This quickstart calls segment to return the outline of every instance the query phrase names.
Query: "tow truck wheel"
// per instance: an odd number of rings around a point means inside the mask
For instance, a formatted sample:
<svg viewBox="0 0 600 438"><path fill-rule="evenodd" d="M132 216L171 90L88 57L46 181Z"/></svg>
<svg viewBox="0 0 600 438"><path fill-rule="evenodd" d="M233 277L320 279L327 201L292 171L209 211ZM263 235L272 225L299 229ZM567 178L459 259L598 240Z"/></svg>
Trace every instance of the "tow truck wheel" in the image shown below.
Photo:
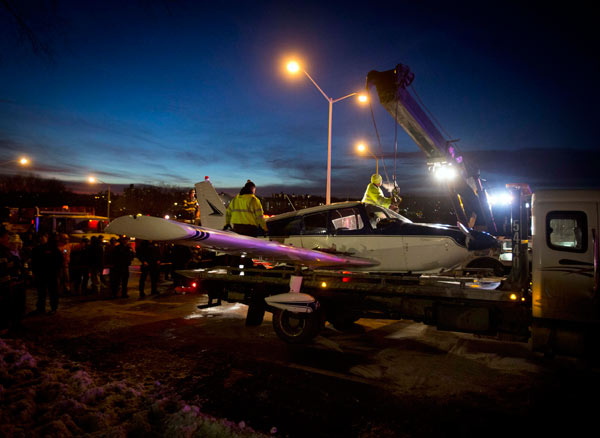
<svg viewBox="0 0 600 438"><path fill-rule="evenodd" d="M308 342L319 334L322 324L321 317L319 311L302 314L279 309L275 309L273 315L273 327L279 338L288 343L299 344Z"/></svg>
<svg viewBox="0 0 600 438"><path fill-rule="evenodd" d="M481 257L476 259L475 259L468 263L466 267L465 271L468 272L468 268L485 268L493 270L493 275L498 276L503 276L505 269L503 264L498 260L491 257Z"/></svg>

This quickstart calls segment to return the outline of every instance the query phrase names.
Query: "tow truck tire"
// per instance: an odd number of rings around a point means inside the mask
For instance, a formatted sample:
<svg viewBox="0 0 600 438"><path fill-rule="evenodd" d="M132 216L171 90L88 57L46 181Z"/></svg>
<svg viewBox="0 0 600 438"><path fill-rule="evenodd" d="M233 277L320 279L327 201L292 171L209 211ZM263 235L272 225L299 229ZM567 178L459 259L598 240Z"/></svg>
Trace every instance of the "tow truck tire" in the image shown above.
<svg viewBox="0 0 600 438"><path fill-rule="evenodd" d="M302 314L280 309L275 309L273 313L273 327L279 338L288 343L295 344L307 343L316 337L319 333L323 324L320 312L318 311Z"/></svg>
<svg viewBox="0 0 600 438"><path fill-rule="evenodd" d="M505 269L503 264L498 260L494 258L490 257L481 257L473 260L467 264L465 271L468 271L468 268L487 268L492 270L495 276L503 276L505 273Z"/></svg>

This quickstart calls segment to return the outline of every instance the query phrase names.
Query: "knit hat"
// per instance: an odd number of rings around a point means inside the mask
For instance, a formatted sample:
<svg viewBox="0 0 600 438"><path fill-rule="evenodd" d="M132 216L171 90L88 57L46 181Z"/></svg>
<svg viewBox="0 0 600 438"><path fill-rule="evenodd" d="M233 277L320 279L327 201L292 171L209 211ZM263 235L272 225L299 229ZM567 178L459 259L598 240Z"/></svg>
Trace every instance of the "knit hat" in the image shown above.
<svg viewBox="0 0 600 438"><path fill-rule="evenodd" d="M376 184L380 184L382 183L382 179L381 175L377 174L373 174L371 177L371 183Z"/></svg>
<svg viewBox="0 0 600 438"><path fill-rule="evenodd" d="M251 180L247 180L247 181L244 187L241 189L240 194L252 194L252 189L255 189L256 186L255 185Z"/></svg>

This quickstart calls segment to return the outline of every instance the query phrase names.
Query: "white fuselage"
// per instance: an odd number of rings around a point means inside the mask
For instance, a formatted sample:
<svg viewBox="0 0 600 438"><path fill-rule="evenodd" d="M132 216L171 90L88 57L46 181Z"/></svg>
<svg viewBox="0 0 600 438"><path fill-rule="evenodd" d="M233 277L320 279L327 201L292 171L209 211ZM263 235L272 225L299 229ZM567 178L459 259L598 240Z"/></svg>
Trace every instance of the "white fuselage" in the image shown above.
<svg viewBox="0 0 600 438"><path fill-rule="evenodd" d="M469 256L469 251L463 246L458 245L455 240L447 236L413 236L391 235L347 235L343 236L323 235L299 235L286 237L282 243L289 245L311 249L334 250L340 253L349 253L354 256L376 260L380 264L368 268L369 271L392 272L438 273L443 270L450 269L463 263Z"/></svg>

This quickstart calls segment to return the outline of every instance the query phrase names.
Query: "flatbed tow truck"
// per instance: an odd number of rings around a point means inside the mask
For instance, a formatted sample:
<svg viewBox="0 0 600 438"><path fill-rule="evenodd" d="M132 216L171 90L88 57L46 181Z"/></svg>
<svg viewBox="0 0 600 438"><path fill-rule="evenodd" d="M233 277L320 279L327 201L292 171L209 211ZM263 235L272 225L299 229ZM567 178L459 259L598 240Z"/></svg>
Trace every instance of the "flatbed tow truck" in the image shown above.
<svg viewBox="0 0 600 438"><path fill-rule="evenodd" d="M281 270L247 270L225 267L189 271L185 274L201 282L201 287L209 296L209 306L220 304L222 300L249 305L246 325L261 324L265 311L273 312L273 328L282 340L292 343L308 342L318 334L327 320L341 330L360 318L408 319L435 326L441 330L457 331L529 342L531 349L545 354L596 355L600 352L599 238L600 190L544 190L532 194L526 185L507 185L516 199L511 216L512 266L508 277L489 279L484 274L491 274L490 266L467 265L467 271L418 276L405 274L391 275L293 269ZM464 160L454 141L445 139L407 89L414 77L407 67L399 64L395 69L383 72L370 71L366 86L375 85L382 105L413 139L425 154L432 167L452 166L460 170L461 179L447 185L459 223L468 224L469 209L483 219L488 231L494 233L496 228L478 170ZM490 287L495 280L497 287Z"/></svg>
<svg viewBox="0 0 600 438"><path fill-rule="evenodd" d="M317 336L328 320L337 329L344 329L360 318L404 319L417 321L444 330L464 332L493 337L503 340L529 342L531 349L545 354L596 355L600 349L600 323L598 214L600 206L600 190L550 190L534 193L531 199L532 243L529 257L527 227L520 226L526 196L513 217L513 266L510 275L504 278L490 277L487 269L468 269L469 273L453 272L434 275L397 275L288 268L284 269L247 269L227 267L216 267L180 272L200 282L199 288L210 297L206 307L220 305L222 301L248 304L247 325L262 324L265 311L273 312L273 328L281 339L290 343L305 343ZM288 295L280 304L276 298L293 293L296 298L292 304Z"/></svg>

